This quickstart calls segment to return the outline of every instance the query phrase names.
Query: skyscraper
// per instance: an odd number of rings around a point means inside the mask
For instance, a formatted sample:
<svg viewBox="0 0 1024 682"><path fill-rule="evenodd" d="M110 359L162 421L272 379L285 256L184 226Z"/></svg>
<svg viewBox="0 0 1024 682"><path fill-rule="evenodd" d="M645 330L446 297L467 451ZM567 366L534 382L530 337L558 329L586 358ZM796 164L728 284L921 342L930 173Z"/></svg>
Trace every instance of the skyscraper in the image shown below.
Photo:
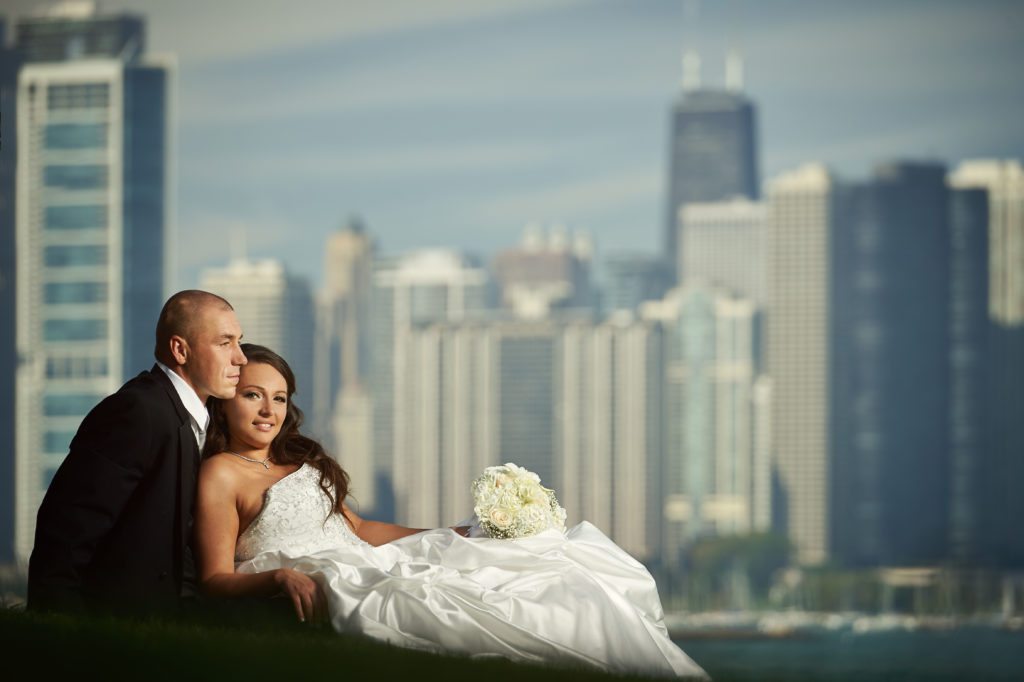
<svg viewBox="0 0 1024 682"><path fill-rule="evenodd" d="M16 554L26 560L32 546L36 511L50 479L64 457L76 428L89 409L128 378L152 365L152 331L165 294L167 226L169 67L143 58L143 21L129 16L99 17L89 14L89 5L63 5L53 15L23 19L17 27L17 47L27 58L18 75L18 152L16 191L16 346L18 351L16 434Z"/></svg>
<svg viewBox="0 0 1024 682"><path fill-rule="evenodd" d="M458 323L437 323L409 330L402 348L406 370L401 393L395 394L403 406L395 412L405 420L398 430L404 437L395 447L402 453L401 465L394 470L395 487L403 493L396 498L396 515L406 523L427 527L450 525L465 519L473 513L471 483L487 466L498 464L497 431L500 421L496 407L498 379L495 357L501 329L486 323L467 321Z"/></svg>
<svg viewBox="0 0 1024 682"><path fill-rule="evenodd" d="M780 487L774 506L776 521L796 548L796 560L802 564L820 564L828 559L830 518L829 501L830 462L829 457L829 346L831 286L829 275L834 217L835 183L824 166L810 164L779 176L769 183L768 214L768 260L769 300L767 371L772 380L772 432Z"/></svg>
<svg viewBox="0 0 1024 682"><path fill-rule="evenodd" d="M755 510L764 508L766 501L756 500L754 494L764 494L769 487L754 477L766 473L764 466L755 467L755 412L756 344L755 331L756 309L751 300L732 295L729 291L691 282L670 291L663 301L648 303L642 308L645 319L659 322L663 330L663 378L664 440L661 476L662 516L662 552L665 566L671 570L679 567L684 549L702 536L743 534L766 529L753 524L765 522L763 513L755 516Z"/></svg>
<svg viewBox="0 0 1024 682"><path fill-rule="evenodd" d="M759 177L756 132L756 112L754 103L741 93L738 58L731 55L729 65L729 85L725 90L700 87L695 55L689 54L684 59L683 94L673 109L671 119L668 188L663 256L674 265L681 261L678 246L678 218L680 206L695 202L718 202L738 196L754 199L759 198ZM678 279L686 273L677 273Z"/></svg>
<svg viewBox="0 0 1024 682"><path fill-rule="evenodd" d="M486 271L470 259L457 253L441 250L424 250L396 258L375 260L374 266L370 313L370 349L371 358L369 380L373 406L373 436L374 466L377 478L375 489L377 503L376 516L391 520L395 513L395 497L405 494L396 478L407 454L398 447L407 438L402 430L409 424L402 397L409 377L405 351L407 337L414 327L441 322L458 322L481 317L486 309L488 279Z"/></svg>
<svg viewBox="0 0 1024 682"><path fill-rule="evenodd" d="M398 518L416 525L449 525L469 515L472 509L471 482L488 465L512 461L538 474L545 485L555 489L571 523L589 520L638 558L652 558L658 547L660 415L660 337L655 325L625 316L599 324L586 320L529 320L496 318L424 325L408 331L402 349L405 370L396 395L396 451L402 455L394 474Z"/></svg>
<svg viewBox="0 0 1024 682"><path fill-rule="evenodd" d="M17 131L15 118L17 75L21 60L15 50L6 48L6 24L0 17L0 227L0 322L0 501L0 564L14 560L14 510L15 428L14 415L16 398L15 391L15 369L17 363L15 349L15 233L13 227L15 220L15 170Z"/></svg>
<svg viewBox="0 0 1024 682"><path fill-rule="evenodd" d="M654 323L638 319L631 312L621 311L602 322L574 321L560 326L555 375L555 420L554 481L570 520L587 520L597 525L634 556L643 560L654 559L660 547L661 457L663 442L661 403L663 370L661 329Z"/></svg>
<svg viewBox="0 0 1024 682"><path fill-rule="evenodd" d="M992 431L989 427L991 411L1000 409L999 405L990 404L992 371L990 347L992 329L989 323L989 226L988 193L982 189L951 189L949 193L950 291L950 379L949 435L950 441L949 486L950 558L962 565L994 565L999 559L999 546L1011 537L999 537L1006 521L990 513L1002 500L994 492L1006 486L998 481L1004 474L993 465L1001 460L992 442Z"/></svg>
<svg viewBox="0 0 1024 682"><path fill-rule="evenodd" d="M1019 161L976 160L962 163L949 177L953 188L986 190L988 200L989 319L987 360L990 373L986 412L989 459L979 474L984 481L987 504L979 513L983 514L982 525L992 531L989 548L983 554L999 565L1017 568L1024 566L1024 539L1018 531L1016 520L1024 515L1024 498L1016 491L1016 482L1024 479L1024 421L1019 416L1024 413L1024 170Z"/></svg>
<svg viewBox="0 0 1024 682"><path fill-rule="evenodd" d="M979 521L987 450L984 401L986 380L986 212L982 193L947 189L944 165L930 162L897 162L880 165L866 182L837 184L819 167L806 167L772 181L769 200L770 260L769 372L772 379L773 444L779 471L779 519L797 550L797 560L804 565L833 561L849 566L935 565L956 558L963 562L976 561L987 532Z"/></svg>
<svg viewBox="0 0 1024 682"><path fill-rule="evenodd" d="M350 489L363 514L372 511L376 503L372 447L372 401L368 390L369 358L369 302L374 249L372 240L359 219L355 219L328 237L324 258L325 285L318 303L314 387L316 395L313 401L315 432L320 434L329 450L341 463L350 476Z"/></svg>
<svg viewBox="0 0 1024 682"><path fill-rule="evenodd" d="M830 556L852 565L930 565L948 558L950 498L951 310L952 290L950 204L943 165L934 163L899 162L880 165L869 181L844 187L841 213L832 230L834 256L829 267L830 293L830 442L831 476L828 484L831 528ZM967 312L975 294L964 292L960 307Z"/></svg>

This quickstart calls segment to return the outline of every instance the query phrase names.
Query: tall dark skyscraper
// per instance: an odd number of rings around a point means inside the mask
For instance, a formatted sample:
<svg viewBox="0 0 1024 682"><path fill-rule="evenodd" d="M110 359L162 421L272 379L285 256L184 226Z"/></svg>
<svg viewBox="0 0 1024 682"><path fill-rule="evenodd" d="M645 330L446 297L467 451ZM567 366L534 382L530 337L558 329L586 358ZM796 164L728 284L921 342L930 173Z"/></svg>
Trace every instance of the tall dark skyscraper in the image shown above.
<svg viewBox="0 0 1024 682"><path fill-rule="evenodd" d="M15 50L6 48L6 24L0 17L0 563L13 561L14 533L14 451L15 369L16 365L15 344L15 259L14 246L16 143L16 91L19 56Z"/></svg>
<svg viewBox="0 0 1024 682"><path fill-rule="evenodd" d="M980 529L976 521L981 467L984 457L985 341L987 297L987 211L982 193L948 190L944 165L932 163L895 163L878 167L872 180L847 187L841 196L832 250L830 439L832 444L831 519L834 557L850 566L935 565L960 555L964 561L974 560Z"/></svg>
<svg viewBox="0 0 1024 682"><path fill-rule="evenodd" d="M988 192L982 189L950 189L950 406L949 415L950 449L950 557L960 565L994 565L998 558L994 529L998 528L987 512L991 508L992 477L995 472L991 432L988 426L988 404L992 359L989 352L991 333L988 314L989 288L989 225Z"/></svg>
<svg viewBox="0 0 1024 682"><path fill-rule="evenodd" d="M721 201L737 196L757 199L759 195L759 181L756 127L756 111L754 103L740 92L739 63L730 56L727 90L697 87L696 67L684 66L684 92L672 111L670 138L668 196L663 256L673 264L680 262L678 251L678 210L684 203ZM687 60L696 59L688 55Z"/></svg>

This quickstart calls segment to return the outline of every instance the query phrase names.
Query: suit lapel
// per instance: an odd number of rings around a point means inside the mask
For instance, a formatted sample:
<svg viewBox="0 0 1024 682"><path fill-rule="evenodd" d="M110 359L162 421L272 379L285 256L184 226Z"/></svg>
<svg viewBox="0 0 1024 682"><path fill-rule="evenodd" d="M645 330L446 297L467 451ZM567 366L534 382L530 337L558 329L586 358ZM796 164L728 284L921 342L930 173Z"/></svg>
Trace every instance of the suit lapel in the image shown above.
<svg viewBox="0 0 1024 682"><path fill-rule="evenodd" d="M192 510L200 456L197 442L191 424L191 419L172 383L160 367L155 365L151 372L162 387L173 405L179 421L178 438L178 462L179 472L178 481L179 519L180 539L183 546L188 544L190 531Z"/></svg>

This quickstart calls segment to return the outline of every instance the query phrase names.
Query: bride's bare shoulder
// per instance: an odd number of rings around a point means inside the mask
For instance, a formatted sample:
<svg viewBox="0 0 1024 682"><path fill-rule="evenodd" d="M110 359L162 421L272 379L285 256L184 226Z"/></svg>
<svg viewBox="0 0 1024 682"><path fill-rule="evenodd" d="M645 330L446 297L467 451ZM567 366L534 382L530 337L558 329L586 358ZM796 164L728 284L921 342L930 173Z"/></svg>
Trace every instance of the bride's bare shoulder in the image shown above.
<svg viewBox="0 0 1024 682"><path fill-rule="evenodd" d="M240 472L231 460L229 453L224 452L205 458L200 466L199 479L200 485L221 490L235 490L241 482Z"/></svg>

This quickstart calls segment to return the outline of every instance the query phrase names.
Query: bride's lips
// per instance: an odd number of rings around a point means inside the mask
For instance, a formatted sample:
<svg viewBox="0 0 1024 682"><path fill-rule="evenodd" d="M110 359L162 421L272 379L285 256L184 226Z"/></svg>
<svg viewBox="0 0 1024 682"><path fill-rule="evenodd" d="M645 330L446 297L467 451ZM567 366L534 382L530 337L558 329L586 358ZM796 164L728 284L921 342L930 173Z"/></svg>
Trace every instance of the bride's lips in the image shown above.
<svg viewBox="0 0 1024 682"><path fill-rule="evenodd" d="M267 422L253 422L253 426L258 430L266 432L273 431L274 425Z"/></svg>

